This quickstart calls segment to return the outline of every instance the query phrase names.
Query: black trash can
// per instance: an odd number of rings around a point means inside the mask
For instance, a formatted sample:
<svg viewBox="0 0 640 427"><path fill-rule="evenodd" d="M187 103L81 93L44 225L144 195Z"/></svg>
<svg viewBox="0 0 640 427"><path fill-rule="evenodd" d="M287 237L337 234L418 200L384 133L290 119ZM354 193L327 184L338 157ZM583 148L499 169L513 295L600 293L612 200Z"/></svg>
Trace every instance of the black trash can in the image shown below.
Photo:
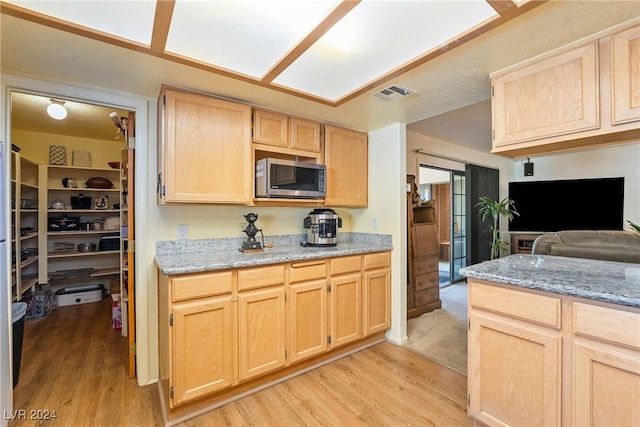
<svg viewBox="0 0 640 427"><path fill-rule="evenodd" d="M13 361L12 371L13 373L13 388L15 388L18 383L20 370L22 347L23 343L24 329L25 316L27 308L27 304L23 302L12 303L12 313L13 335L12 343L13 351L12 355Z"/></svg>

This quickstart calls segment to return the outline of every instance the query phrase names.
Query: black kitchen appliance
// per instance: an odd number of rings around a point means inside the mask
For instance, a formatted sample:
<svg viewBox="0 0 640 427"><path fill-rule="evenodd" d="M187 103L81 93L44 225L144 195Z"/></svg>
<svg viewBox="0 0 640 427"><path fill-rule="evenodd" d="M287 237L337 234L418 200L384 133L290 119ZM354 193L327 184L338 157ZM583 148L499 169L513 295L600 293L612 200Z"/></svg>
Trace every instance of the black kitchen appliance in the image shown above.
<svg viewBox="0 0 640 427"><path fill-rule="evenodd" d="M79 194L76 196L71 196L70 198L72 209L90 209L91 205L92 197L88 196L84 196L83 194Z"/></svg>
<svg viewBox="0 0 640 427"><path fill-rule="evenodd" d="M310 246L335 246L337 243L337 229L342 227L342 220L333 209L323 208L318 208L310 212L303 222L304 228L307 229L307 241L305 245Z"/></svg>
<svg viewBox="0 0 640 427"><path fill-rule="evenodd" d="M98 246L99 251L112 251L120 249L120 236L103 236L100 240Z"/></svg>

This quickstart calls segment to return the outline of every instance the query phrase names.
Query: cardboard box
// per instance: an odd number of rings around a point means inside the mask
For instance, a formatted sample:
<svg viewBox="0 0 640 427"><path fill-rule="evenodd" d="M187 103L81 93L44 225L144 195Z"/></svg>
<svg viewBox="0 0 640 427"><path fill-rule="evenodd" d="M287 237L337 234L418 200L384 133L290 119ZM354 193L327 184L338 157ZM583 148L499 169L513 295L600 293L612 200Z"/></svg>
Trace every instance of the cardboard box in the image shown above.
<svg viewBox="0 0 640 427"><path fill-rule="evenodd" d="M111 294L112 300L112 326L114 330L118 330L122 329L122 311L120 299L120 293Z"/></svg>

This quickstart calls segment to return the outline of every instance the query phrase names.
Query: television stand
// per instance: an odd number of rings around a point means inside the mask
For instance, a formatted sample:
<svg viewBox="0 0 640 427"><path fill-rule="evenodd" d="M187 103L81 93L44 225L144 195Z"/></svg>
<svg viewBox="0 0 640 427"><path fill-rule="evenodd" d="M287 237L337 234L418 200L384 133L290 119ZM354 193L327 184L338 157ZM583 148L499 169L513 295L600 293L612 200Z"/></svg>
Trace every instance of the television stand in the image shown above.
<svg viewBox="0 0 640 427"><path fill-rule="evenodd" d="M527 234L511 233L511 254L531 254L534 240L543 233L533 234Z"/></svg>

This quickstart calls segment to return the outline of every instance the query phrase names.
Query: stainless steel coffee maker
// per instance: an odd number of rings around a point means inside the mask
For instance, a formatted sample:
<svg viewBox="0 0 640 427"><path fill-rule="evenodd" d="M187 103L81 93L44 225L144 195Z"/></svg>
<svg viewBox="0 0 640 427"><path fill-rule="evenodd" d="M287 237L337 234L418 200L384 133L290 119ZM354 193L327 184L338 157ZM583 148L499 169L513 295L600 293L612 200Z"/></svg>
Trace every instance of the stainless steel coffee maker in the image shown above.
<svg viewBox="0 0 640 427"><path fill-rule="evenodd" d="M307 228L307 240L306 245L311 246L335 246L337 243L337 229L342 227L342 220L333 209L321 208L312 210L308 215L303 222L305 230Z"/></svg>

